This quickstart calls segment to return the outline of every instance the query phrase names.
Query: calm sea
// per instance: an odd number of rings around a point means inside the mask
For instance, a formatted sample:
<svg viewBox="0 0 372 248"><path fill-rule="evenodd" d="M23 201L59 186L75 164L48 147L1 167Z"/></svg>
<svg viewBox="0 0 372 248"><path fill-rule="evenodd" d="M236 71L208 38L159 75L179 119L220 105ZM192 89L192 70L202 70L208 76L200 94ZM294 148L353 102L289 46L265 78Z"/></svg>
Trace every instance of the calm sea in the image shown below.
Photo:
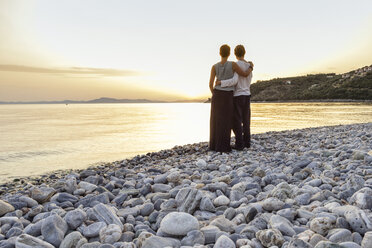
<svg viewBox="0 0 372 248"><path fill-rule="evenodd" d="M178 145L207 141L209 137L209 122L210 104L196 103L159 103L155 104L111 104L29 105L0 105L0 183L15 177L39 174L58 169L83 168L93 164L123 159L136 155L168 148ZM258 133L273 131L332 125L372 122L372 104L350 103L253 103L252 108L252 133Z"/></svg>

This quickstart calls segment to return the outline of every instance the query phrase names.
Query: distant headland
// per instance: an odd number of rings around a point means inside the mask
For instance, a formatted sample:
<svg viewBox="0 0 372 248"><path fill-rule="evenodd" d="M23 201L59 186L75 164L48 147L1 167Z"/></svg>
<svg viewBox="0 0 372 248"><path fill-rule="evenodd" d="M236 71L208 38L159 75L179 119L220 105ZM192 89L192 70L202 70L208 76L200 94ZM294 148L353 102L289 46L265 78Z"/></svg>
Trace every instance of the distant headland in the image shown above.
<svg viewBox="0 0 372 248"><path fill-rule="evenodd" d="M263 81L258 81L251 85L252 100L255 101L372 101L372 64L343 74L327 73L329 74L314 74L303 76L279 78Z"/></svg>

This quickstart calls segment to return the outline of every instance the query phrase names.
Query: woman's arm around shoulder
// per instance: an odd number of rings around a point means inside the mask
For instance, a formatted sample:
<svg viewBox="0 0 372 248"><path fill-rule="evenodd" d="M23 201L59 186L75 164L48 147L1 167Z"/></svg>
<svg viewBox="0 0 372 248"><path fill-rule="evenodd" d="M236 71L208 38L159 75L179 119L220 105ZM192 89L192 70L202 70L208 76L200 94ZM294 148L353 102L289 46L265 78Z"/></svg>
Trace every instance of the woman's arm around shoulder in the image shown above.
<svg viewBox="0 0 372 248"><path fill-rule="evenodd" d="M241 76L245 77L249 76L253 69L254 68L250 67L245 71L241 70L241 69L237 63L233 62L232 61L232 66L233 70Z"/></svg>

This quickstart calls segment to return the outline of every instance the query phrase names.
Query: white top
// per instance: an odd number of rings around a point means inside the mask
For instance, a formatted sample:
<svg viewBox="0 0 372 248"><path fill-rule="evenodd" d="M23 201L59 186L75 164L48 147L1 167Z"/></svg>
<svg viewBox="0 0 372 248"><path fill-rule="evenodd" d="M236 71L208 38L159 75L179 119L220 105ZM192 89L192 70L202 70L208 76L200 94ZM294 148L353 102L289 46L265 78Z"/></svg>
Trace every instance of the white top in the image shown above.
<svg viewBox="0 0 372 248"><path fill-rule="evenodd" d="M221 87L228 87L235 86L234 91L234 96L248 95L249 96L251 95L250 90L250 86L252 78L252 73L247 77L239 76L235 71L233 78L221 81ZM236 62L243 71L246 71L250 66L250 64L242 60L239 60Z"/></svg>

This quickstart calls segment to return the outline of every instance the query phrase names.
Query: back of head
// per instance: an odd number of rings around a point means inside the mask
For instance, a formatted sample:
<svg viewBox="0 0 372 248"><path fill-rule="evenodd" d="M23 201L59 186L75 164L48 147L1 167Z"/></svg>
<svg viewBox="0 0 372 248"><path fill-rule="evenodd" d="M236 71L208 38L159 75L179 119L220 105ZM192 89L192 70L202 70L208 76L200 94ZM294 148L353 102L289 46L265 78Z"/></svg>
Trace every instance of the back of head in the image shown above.
<svg viewBox="0 0 372 248"><path fill-rule="evenodd" d="M226 44L225 44L221 46L220 49L220 53L221 57L225 57L224 58L229 56L230 54L230 47Z"/></svg>
<svg viewBox="0 0 372 248"><path fill-rule="evenodd" d="M244 57L245 53L245 49L243 45L237 45L234 50L234 53L236 57Z"/></svg>

